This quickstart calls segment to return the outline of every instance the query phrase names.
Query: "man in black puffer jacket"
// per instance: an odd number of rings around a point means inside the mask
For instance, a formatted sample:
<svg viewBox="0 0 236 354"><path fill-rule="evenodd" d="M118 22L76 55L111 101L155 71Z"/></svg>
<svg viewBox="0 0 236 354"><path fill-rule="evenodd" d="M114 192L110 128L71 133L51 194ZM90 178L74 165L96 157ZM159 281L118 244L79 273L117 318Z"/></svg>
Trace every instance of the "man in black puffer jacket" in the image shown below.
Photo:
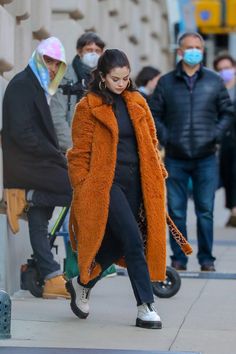
<svg viewBox="0 0 236 354"><path fill-rule="evenodd" d="M212 254L213 240L213 207L218 174L216 156L217 146L233 121L233 107L222 80L217 74L203 67L202 63L204 47L203 38L197 33L187 32L180 37L178 53L182 58L175 70L161 77L151 99L150 106L156 124L158 137L161 143L165 148L165 164L169 174L167 181L167 193L169 214L182 233L187 237L186 222L186 217L189 181L192 180L193 186L193 196L197 218L198 260L202 271L214 271L214 258ZM170 242L173 253L172 258L172 266L179 270L187 270L187 259L174 240L170 237Z"/></svg>

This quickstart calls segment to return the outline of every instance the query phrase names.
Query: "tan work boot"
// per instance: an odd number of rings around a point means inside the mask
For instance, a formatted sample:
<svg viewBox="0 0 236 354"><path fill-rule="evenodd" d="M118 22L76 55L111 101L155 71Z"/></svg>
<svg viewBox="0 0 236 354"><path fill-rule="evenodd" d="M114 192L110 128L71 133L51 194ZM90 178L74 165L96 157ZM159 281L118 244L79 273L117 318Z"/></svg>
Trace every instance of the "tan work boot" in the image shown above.
<svg viewBox="0 0 236 354"><path fill-rule="evenodd" d="M67 291L65 285L66 281L62 275L61 275L54 277L45 281L45 283L43 293L43 298L50 299L54 299L60 297L67 298L65 299L70 299L71 296L70 295Z"/></svg>
<svg viewBox="0 0 236 354"><path fill-rule="evenodd" d="M4 200L6 204L6 209L9 226L14 234L18 232L19 230L19 224L18 220L21 215L27 208L27 203L25 195L25 190L23 189L4 189Z"/></svg>

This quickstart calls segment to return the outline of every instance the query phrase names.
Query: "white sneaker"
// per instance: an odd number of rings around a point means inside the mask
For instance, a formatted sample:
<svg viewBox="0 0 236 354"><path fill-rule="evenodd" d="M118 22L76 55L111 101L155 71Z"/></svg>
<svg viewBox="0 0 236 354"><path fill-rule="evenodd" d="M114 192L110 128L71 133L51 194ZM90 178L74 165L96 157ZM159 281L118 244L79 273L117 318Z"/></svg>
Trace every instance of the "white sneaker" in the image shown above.
<svg viewBox="0 0 236 354"><path fill-rule="evenodd" d="M74 278L70 280L66 283L66 287L71 296L71 304L70 302L71 309L76 316L82 319L84 319L88 317L89 313L89 298L91 289L81 286L77 281L77 277L74 277Z"/></svg>
<svg viewBox="0 0 236 354"><path fill-rule="evenodd" d="M138 307L138 313L136 321L136 326L139 327L151 329L161 329L162 327L162 323L160 318L153 304L147 304L145 303L139 306Z"/></svg>

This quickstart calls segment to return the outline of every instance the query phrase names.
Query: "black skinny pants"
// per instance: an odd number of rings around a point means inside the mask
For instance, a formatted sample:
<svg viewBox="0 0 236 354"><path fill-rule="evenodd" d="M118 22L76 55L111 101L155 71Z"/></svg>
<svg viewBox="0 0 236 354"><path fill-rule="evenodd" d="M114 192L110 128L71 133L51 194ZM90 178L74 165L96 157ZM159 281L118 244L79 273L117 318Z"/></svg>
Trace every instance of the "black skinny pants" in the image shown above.
<svg viewBox="0 0 236 354"><path fill-rule="evenodd" d="M231 209L236 207L236 143L232 136L225 136L222 143L220 154L220 175L222 180L223 186L225 189L225 204L226 208Z"/></svg>
<svg viewBox="0 0 236 354"><path fill-rule="evenodd" d="M108 219L105 235L100 249L96 257L96 261L102 266L102 271L106 270L108 267L122 256L124 256L129 276L138 307L143 303L154 303L152 286L144 253L143 242L142 237L137 222L138 213L141 201L141 187L139 169L138 164L119 164L116 169L115 177L110 194L110 201ZM85 287L92 288L100 278L100 276L85 285ZM81 284L78 276L78 282Z"/></svg>

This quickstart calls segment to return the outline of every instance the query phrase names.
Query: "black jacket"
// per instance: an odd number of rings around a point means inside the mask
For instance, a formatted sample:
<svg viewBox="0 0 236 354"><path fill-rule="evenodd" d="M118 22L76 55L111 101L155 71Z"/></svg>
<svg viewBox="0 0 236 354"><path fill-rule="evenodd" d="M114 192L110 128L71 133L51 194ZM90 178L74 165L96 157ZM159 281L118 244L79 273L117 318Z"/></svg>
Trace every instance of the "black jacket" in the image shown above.
<svg viewBox="0 0 236 354"><path fill-rule="evenodd" d="M215 152L216 148L216 144L220 142L226 131L233 122L233 107L226 89L220 77L214 72L203 67L200 68L194 85L192 91L186 82L182 68L182 63L180 62L175 70L161 77L150 101L150 107L156 124L158 136L161 144L165 146L166 156L178 159L186 159L203 158Z"/></svg>
<svg viewBox="0 0 236 354"><path fill-rule="evenodd" d="M70 193L71 189L67 171L67 166L65 157L60 153L49 108L44 91L40 85L39 81L28 66L25 70L16 75L7 86L3 101L3 123L2 136L3 158L4 188L13 188L32 189L46 191L61 194L66 194Z"/></svg>

